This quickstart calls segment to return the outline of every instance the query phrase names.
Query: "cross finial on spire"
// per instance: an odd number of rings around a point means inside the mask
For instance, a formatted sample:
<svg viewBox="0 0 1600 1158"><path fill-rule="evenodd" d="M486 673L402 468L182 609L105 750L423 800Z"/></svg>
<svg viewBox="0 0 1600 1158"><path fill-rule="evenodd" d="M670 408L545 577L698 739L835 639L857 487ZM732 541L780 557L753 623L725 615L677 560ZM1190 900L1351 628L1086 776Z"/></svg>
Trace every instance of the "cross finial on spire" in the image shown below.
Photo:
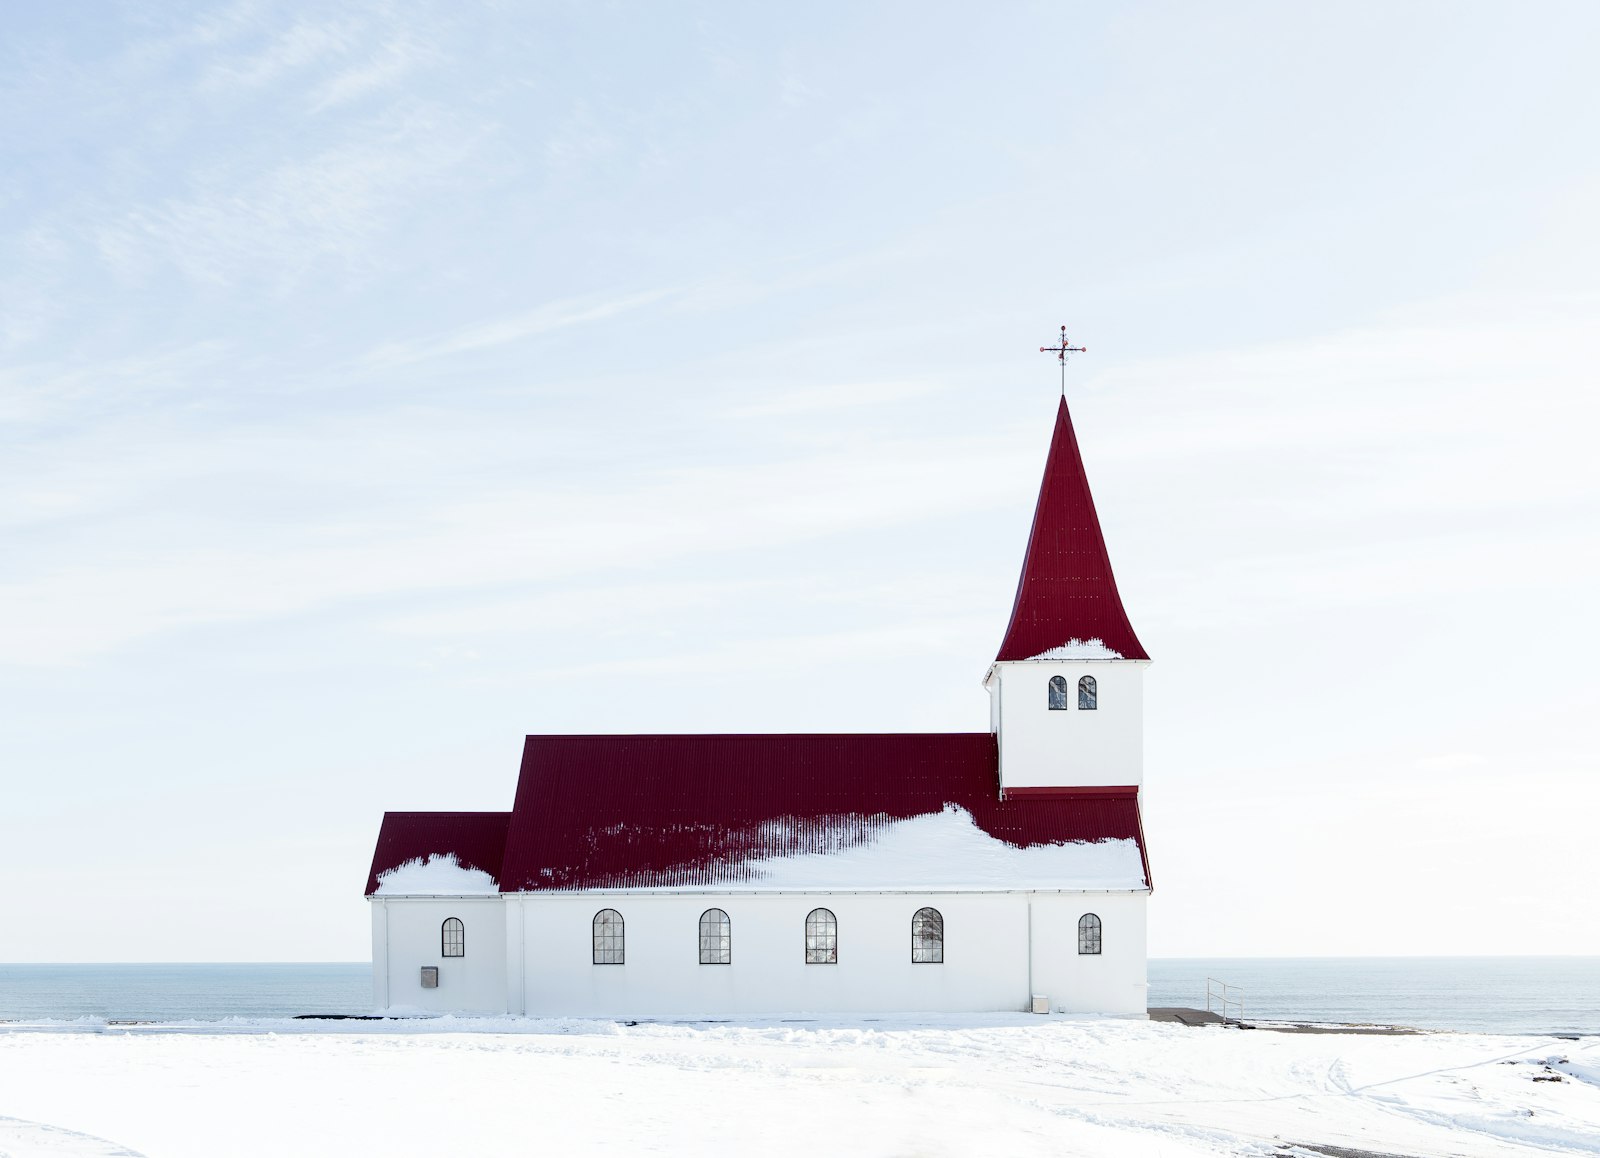
<svg viewBox="0 0 1600 1158"><path fill-rule="evenodd" d="M1061 329L1059 345L1051 347L1041 347L1039 352L1058 352L1058 360L1061 365L1061 389L1063 398L1065 391L1064 379L1066 356L1068 352L1086 352L1086 347L1074 347L1069 344L1065 325L1061 325Z"/></svg>

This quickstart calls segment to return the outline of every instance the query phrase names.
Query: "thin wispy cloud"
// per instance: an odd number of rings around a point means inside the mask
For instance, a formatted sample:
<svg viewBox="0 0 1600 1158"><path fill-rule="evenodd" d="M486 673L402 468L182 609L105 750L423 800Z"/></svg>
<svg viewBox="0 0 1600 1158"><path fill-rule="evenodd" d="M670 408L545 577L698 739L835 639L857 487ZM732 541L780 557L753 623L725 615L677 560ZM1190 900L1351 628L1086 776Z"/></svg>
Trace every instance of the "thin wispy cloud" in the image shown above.
<svg viewBox="0 0 1600 1158"><path fill-rule="evenodd" d="M145 411L156 401L173 401L193 393L197 384L221 368L229 350L227 341L207 339L165 348L152 345L118 358L73 359L62 362L18 363L0 368L0 425L11 424L14 430L50 434L54 437L98 437L100 424L125 413ZM37 477L31 463L27 477ZM0 480L6 480L7 472L0 471Z"/></svg>
<svg viewBox="0 0 1600 1158"><path fill-rule="evenodd" d="M389 39L365 53L359 62L343 70L320 86L311 100L311 107L318 111L334 108L395 86L426 65L437 62L438 56L415 39Z"/></svg>
<svg viewBox="0 0 1600 1158"><path fill-rule="evenodd" d="M270 35L265 46L256 50L215 58L202 74L200 85L202 92L238 88L257 88L275 83L301 70L345 56L358 42L364 30L359 23L349 20L315 20L301 19L284 31Z"/></svg>
<svg viewBox="0 0 1600 1158"><path fill-rule="evenodd" d="M445 178L472 157L481 141L478 133L445 123L425 110L372 122L350 138L307 155L283 159L261 171L241 162L195 175L187 194L140 207L95 228L100 257L118 274L135 281L169 265L198 283L222 287L253 280L287 288L314 272L337 264L370 270L382 263L367 247L372 239L386 235L406 195Z"/></svg>
<svg viewBox="0 0 1600 1158"><path fill-rule="evenodd" d="M727 411L730 418L760 418L829 412L864 406L874 406L906 401L925 395L938 389L937 382L903 380L895 381L855 382L810 386L735 405Z"/></svg>
<svg viewBox="0 0 1600 1158"><path fill-rule="evenodd" d="M296 507L283 522L230 529L225 511L175 510L129 521L118 492L98 491L115 531L93 530L90 511L75 503L61 562L0 585L0 663L76 663L103 650L199 625L300 615L335 603L410 594L493 590L512 583L594 582L596 577L654 567L708 552L766 549L992 503L995 485L973 486L942 469L953 456L981 466L981 443L954 449L936 444L906 448L892 461L859 447L852 455L785 459L755 470L679 469L580 495L554 478L534 487L499 484L493 498L450 495L420 508L334 509L307 522ZM244 439L191 466L189 477L216 472L230 459L248 476L289 443ZM32 492L35 520L52 510L51 493ZM326 447L329 462L348 450L348 443L334 435ZM145 485L151 495L170 491L183 476ZM157 453L148 466L162 472L167 461Z"/></svg>
<svg viewBox="0 0 1600 1158"><path fill-rule="evenodd" d="M775 667L817 669L830 665L843 666L891 651L912 660L921 655L941 654L948 648L955 624L948 618L936 620L873 627L850 631L818 631L801 635L758 637L706 651L679 645L662 654L619 654L585 663L572 670L584 676L637 676L697 674L737 671L758 675ZM988 627L988 619L979 619L978 627Z"/></svg>
<svg viewBox="0 0 1600 1158"><path fill-rule="evenodd" d="M662 288L612 297L583 297L546 302L523 312L469 325L428 339L383 345L369 352L363 360L373 368L391 368L431 361L520 342L529 338L567 328L610 319L678 296L684 291L674 288Z"/></svg>

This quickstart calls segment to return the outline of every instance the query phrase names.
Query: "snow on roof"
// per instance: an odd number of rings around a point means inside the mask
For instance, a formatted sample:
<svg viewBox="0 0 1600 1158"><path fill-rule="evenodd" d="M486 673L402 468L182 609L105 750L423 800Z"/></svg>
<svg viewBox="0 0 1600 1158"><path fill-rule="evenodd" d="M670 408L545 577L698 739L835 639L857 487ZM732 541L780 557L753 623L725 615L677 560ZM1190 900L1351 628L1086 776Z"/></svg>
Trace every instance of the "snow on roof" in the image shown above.
<svg viewBox="0 0 1600 1158"><path fill-rule="evenodd" d="M1146 887L1136 790L1067 789L1021 799L998 799L996 738L990 733L952 734L528 736L500 879L503 892L605 888L794 887L1036 887Z"/></svg>
<svg viewBox="0 0 1600 1158"><path fill-rule="evenodd" d="M499 894L499 884L493 875L481 869L463 866L454 852L411 859L394 868L378 873L375 895L448 895Z"/></svg>
<svg viewBox="0 0 1600 1158"><path fill-rule="evenodd" d="M1129 621L1119 595L1065 398L1060 404L1013 609L996 661L1042 658L1043 654L1076 640L1098 640L1116 656L1109 658L1149 659Z"/></svg>
<svg viewBox="0 0 1600 1158"><path fill-rule="evenodd" d="M452 858L457 869L466 873L479 872L494 880L499 879L510 814L505 812L389 812L383 818L365 891L370 896L380 892L380 876L387 881L390 874L406 865L426 865L446 857ZM397 890L391 886L383 892L392 896ZM473 888L459 891L476 892L484 890Z"/></svg>
<svg viewBox="0 0 1600 1158"><path fill-rule="evenodd" d="M1141 854L1135 839L1075 841L1019 847L984 833L967 810L950 804L941 811L886 823L861 842L836 851L771 856L750 861L747 888L842 888L942 890L1039 888L1144 889L1145 883Z"/></svg>
<svg viewBox="0 0 1600 1158"><path fill-rule="evenodd" d="M1028 658L1035 660L1112 660L1124 658L1121 653L1108 647L1098 638L1084 640L1073 638L1065 644L1052 648Z"/></svg>

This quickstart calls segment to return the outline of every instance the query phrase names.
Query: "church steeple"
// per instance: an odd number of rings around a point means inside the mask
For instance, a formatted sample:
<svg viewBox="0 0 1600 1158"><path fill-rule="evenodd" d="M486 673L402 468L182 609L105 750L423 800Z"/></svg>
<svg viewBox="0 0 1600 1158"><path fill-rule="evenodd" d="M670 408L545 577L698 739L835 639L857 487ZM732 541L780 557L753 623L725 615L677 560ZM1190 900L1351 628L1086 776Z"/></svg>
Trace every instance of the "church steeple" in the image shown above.
<svg viewBox="0 0 1600 1158"><path fill-rule="evenodd" d="M1011 618L999 653L983 681L991 699L991 725L999 750L999 788L1004 798L1049 795L1088 788L1135 792L1142 781L1142 678L1150 660L1127 618L1116 584L1065 399L1060 405Z"/></svg>
<svg viewBox="0 0 1600 1158"><path fill-rule="evenodd" d="M1065 397L1059 408L1011 618L995 662L1066 657L1068 646L1099 640L1109 652L1097 658L1148 659L1120 599Z"/></svg>

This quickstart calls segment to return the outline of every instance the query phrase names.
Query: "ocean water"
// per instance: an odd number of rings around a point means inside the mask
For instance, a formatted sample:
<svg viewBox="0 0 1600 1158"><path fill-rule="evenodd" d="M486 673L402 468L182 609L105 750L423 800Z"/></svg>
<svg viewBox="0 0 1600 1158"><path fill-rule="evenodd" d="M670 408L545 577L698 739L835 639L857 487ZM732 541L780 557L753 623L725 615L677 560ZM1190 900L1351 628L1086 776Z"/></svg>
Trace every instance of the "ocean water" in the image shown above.
<svg viewBox="0 0 1600 1158"><path fill-rule="evenodd" d="M370 1013L372 1005L371 965L364 963L176 964L0 964L0 1021L17 1020L97 1018L134 1021L213 1020L229 1017L288 1017L300 1014Z"/></svg>
<svg viewBox="0 0 1600 1158"><path fill-rule="evenodd" d="M1148 1005L1204 1007L1208 976L1241 988L1246 1018L1399 1024L1421 1028L1497 1033L1600 1033L1600 957L1151 959Z"/></svg>
<svg viewBox="0 0 1600 1158"><path fill-rule="evenodd" d="M1473 1032L1600 1034L1600 957L1528 958L1153 959L1150 963L1150 1005L1204 1007L1207 976L1240 987L1247 1017L1309 1021L1374 1022ZM140 1021L213 1020L228 1017L286 1017L298 1014L363 1014L371 1011L370 966L365 963L316 963L308 964L0 964L0 1021L91 1018Z"/></svg>

